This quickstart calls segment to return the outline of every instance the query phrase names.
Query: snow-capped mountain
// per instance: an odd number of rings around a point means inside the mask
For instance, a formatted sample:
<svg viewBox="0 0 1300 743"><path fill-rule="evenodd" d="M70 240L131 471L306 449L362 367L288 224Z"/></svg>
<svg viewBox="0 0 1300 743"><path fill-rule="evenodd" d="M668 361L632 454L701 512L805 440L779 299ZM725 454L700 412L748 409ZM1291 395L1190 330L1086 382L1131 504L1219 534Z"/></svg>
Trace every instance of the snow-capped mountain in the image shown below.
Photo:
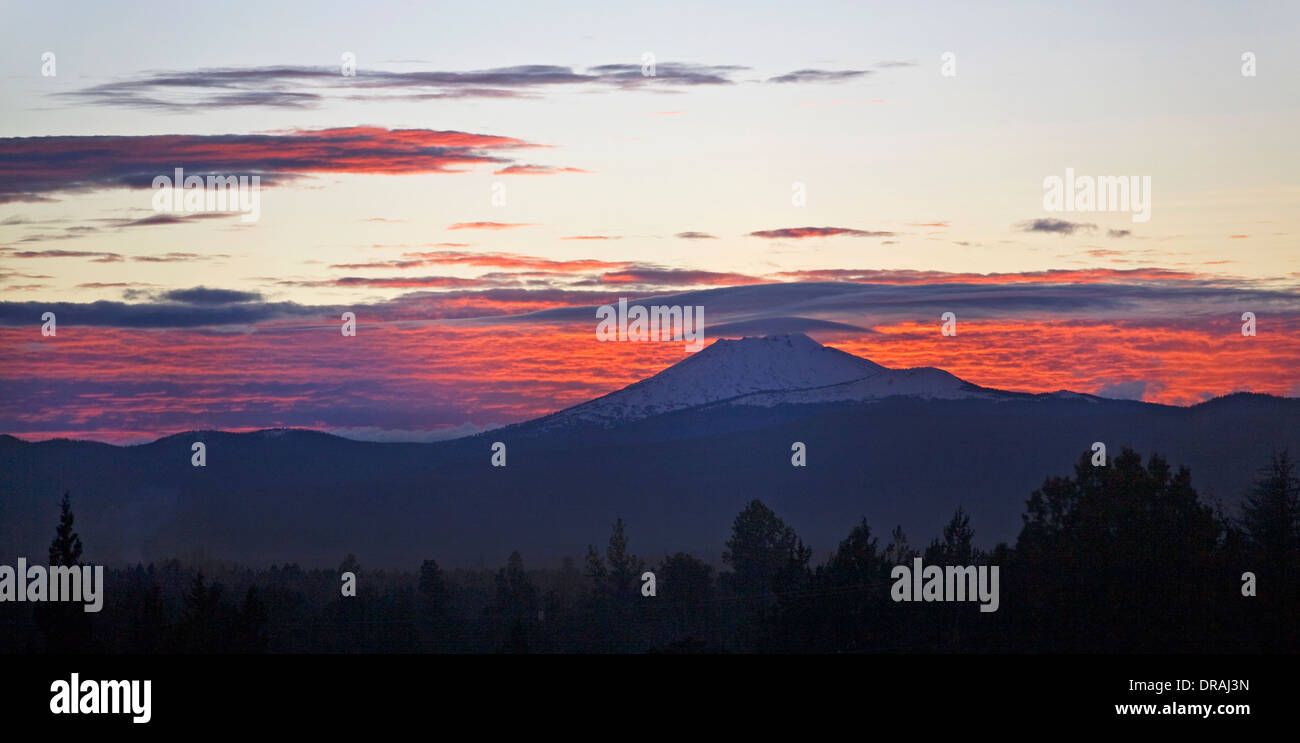
<svg viewBox="0 0 1300 743"><path fill-rule="evenodd" d="M576 424L609 427L665 413L709 404L769 406L788 404L875 400L898 395L935 399L988 398L1002 394L966 382L942 370L933 368L891 369L839 350L823 346L803 333L718 340L705 349L651 377L604 396L559 412L537 421L543 429Z"/></svg>

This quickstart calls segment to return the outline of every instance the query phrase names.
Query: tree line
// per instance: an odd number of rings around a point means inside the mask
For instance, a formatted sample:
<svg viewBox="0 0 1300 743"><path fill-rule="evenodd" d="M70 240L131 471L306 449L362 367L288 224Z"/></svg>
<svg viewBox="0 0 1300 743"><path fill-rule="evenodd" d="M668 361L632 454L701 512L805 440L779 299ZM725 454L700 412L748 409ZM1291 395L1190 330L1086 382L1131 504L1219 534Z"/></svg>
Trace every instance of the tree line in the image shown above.
<svg viewBox="0 0 1300 743"><path fill-rule="evenodd" d="M628 524L616 519L607 542L552 569L527 569L518 551L494 570L444 570L431 558L412 571L368 570L351 554L335 570L305 569L293 564L256 570L234 564L186 565L177 560L106 570L104 611L87 615L79 604L0 604L0 651L99 653L421 652L463 653L592 652L724 653L729 652L1298 652L1300 644L1300 484L1288 453L1274 453L1232 515L1198 497L1186 467L1174 471L1163 457L1126 449L1106 466L1094 467L1085 451L1070 476L1048 478L1027 500L1017 540L988 550L977 549L969 515L961 507L929 544L913 546L900 526L880 537L864 518L824 561L813 566L812 551L789 525L758 499L737 514L720 569L682 551L651 561L631 552ZM972 602L896 602L891 596L891 570L918 557L927 565L997 565L1001 575L999 609L982 614ZM81 565L84 555L67 494L49 554L51 565ZM356 574L356 596L341 596L339 575ZM646 571L654 573L655 596L642 595Z"/></svg>

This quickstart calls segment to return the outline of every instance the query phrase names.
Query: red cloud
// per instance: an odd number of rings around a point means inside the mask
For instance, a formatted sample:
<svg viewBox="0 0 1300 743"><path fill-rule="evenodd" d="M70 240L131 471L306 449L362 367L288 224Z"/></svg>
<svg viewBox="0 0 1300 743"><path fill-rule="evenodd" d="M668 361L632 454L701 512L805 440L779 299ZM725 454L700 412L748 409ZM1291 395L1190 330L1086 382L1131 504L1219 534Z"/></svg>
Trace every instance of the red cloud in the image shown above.
<svg viewBox="0 0 1300 743"><path fill-rule="evenodd" d="M458 251L403 252L403 260L383 261L359 264L337 264L330 267L347 269L364 268L405 268L438 265L457 265L509 269L525 269L561 273L574 273L597 270L621 269L631 265L624 262L615 262L592 259L557 260L506 253L475 253Z"/></svg>
<svg viewBox="0 0 1300 743"><path fill-rule="evenodd" d="M215 425L229 429L300 425L318 418L326 428L347 412L320 383L347 368L350 394L384 427L413 409L430 424L470 421L510 422L531 418L604 394L649 376L682 359L679 345L659 343L593 343L591 319L549 326L505 317L491 324L374 324L347 343L337 343L337 316L321 317L319 333L262 323L256 333L216 334L194 330L59 327L57 355L31 340L29 328L0 327L0 350L14 363L0 367L0 380L21 391L34 382L79 392L72 406L66 397L30 392L0 400L0 417L7 431L30 439L72 435L107 440L150 438L169 431ZM1228 328L1202 322L964 321L960 352L927 321L875 325L874 333L827 342L891 367L938 366L977 384L1027 392L1092 391L1115 379L1149 380L1147 401L1185 405L1241 386L1240 369L1250 368L1252 390L1284 395L1293 390L1295 362L1300 355L1300 322L1280 317L1276 340L1266 344L1244 342ZM500 299L461 297L422 304L426 313L454 317L456 303L491 302L498 310L527 312L551 306L607 302L590 296L529 298L529 292L500 292ZM88 382L98 389L78 390Z"/></svg>

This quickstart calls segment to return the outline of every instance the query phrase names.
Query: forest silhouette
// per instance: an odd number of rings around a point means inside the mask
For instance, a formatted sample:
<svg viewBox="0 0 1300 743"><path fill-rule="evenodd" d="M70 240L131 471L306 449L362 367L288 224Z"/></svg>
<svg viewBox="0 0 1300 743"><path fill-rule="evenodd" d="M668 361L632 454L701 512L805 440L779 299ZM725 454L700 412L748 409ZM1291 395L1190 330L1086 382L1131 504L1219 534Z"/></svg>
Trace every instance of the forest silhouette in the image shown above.
<svg viewBox="0 0 1300 743"><path fill-rule="evenodd" d="M1105 466L1092 466L1090 451L1079 457L1072 476L1048 478L1028 497L1016 543L978 549L969 514L959 507L939 537L915 547L899 527L882 538L865 519L852 527L829 558L814 567L811 552L792 527L758 499L736 516L720 569L681 551L650 561L631 552L633 526L617 519L605 544L551 569L528 569L516 550L498 570L443 570L432 556L412 571L366 569L355 555L346 555L336 570L304 569L292 563L258 570L228 563L187 564L177 560L105 570L105 607L97 614L84 613L80 604L0 603L0 651L8 653L755 653L1189 653L1296 653L1300 643L1300 482L1288 452L1273 452L1234 514L1199 498L1186 467L1174 471L1159 454L1146 459L1127 447ZM1000 607L983 614L974 602L899 602L891 598L891 569L920 557L926 565L997 565L1001 572ZM49 555L51 566L93 563L93 545L84 545L75 531L71 496L65 493ZM339 592L343 571L357 575L355 597ZM654 573L654 596L642 595L646 571Z"/></svg>

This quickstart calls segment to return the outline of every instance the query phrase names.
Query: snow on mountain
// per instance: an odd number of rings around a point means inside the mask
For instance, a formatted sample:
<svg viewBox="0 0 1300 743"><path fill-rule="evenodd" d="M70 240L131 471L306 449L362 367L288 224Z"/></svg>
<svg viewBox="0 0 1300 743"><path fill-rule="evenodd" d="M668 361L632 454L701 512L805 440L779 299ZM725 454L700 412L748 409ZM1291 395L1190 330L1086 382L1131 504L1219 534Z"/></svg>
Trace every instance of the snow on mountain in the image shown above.
<svg viewBox="0 0 1300 743"><path fill-rule="evenodd" d="M591 424L607 427L678 410L712 404L735 404L772 406L780 404L868 400L900 395L934 398L991 397L998 393L967 383L942 370L931 368L889 369L868 360L820 344L803 333L718 340L705 349L651 377L604 396L553 414L536 422L546 428L575 424Z"/></svg>
<svg viewBox="0 0 1300 743"><path fill-rule="evenodd" d="M921 367L905 369L882 368L881 372L862 379L816 389L794 390L772 393L758 393L733 400L728 403L769 407L781 404L798 404L872 400L895 396L905 396L929 399L967 399L972 398L997 399L1003 395L999 391L982 388L964 381L941 369Z"/></svg>

